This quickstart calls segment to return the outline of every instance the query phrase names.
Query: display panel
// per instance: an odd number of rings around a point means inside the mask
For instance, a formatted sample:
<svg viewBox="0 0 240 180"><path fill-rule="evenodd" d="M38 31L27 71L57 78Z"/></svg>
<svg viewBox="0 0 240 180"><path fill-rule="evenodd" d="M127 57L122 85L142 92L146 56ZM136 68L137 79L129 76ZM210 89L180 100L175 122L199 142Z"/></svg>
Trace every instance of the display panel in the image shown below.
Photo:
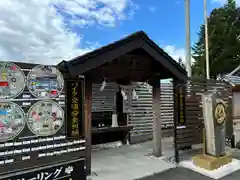
<svg viewBox="0 0 240 180"><path fill-rule="evenodd" d="M6 62L0 61L0 99L8 99L13 98L19 95L24 89L26 84L25 81L25 76L23 72L17 65L10 62Z"/></svg>
<svg viewBox="0 0 240 180"><path fill-rule="evenodd" d="M59 131L62 126L64 122L64 112L62 108L55 102L50 100L43 100L45 101L40 101L36 103L29 109L27 123L28 127L32 133L33 133L39 136L47 136L52 135Z"/></svg>
<svg viewBox="0 0 240 180"><path fill-rule="evenodd" d="M4 96L4 99L0 99L0 126L0 179L4 177L10 177L6 179L12 179L24 178L25 176L15 175L21 173L25 174L27 170L37 169L41 167L49 166L51 164L61 164L64 162L69 162L74 159L84 158L85 152L85 139L78 136L68 138L67 135L66 126L67 126L64 115L66 115L66 93L63 89L64 82L61 73L53 66L41 66L33 64L16 62L13 68L16 71L16 67L20 67L19 71L23 71L22 82L18 85L22 85L22 90L17 94L13 96ZM31 172L29 179L34 178L33 174ZM5 64L13 64L7 62ZM36 175L39 176L38 172Z"/></svg>
<svg viewBox="0 0 240 180"><path fill-rule="evenodd" d="M52 98L56 97L62 92L64 85L64 81L63 77L61 73L57 68L53 66L49 66L39 65L31 70L28 76L27 85L29 90L32 94L33 96L41 98Z"/></svg>
<svg viewBox="0 0 240 180"><path fill-rule="evenodd" d="M10 102L5 102L7 103L0 103L0 142L4 142L10 140L14 138L24 129L25 123L25 116L23 111L21 107L14 103Z"/></svg>

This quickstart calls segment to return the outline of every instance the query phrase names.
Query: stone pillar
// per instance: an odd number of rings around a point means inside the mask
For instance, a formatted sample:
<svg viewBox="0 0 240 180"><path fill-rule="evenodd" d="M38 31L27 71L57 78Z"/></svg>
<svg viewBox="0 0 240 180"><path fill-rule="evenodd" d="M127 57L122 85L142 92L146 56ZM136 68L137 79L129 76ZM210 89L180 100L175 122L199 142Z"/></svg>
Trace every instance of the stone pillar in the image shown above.
<svg viewBox="0 0 240 180"><path fill-rule="evenodd" d="M213 156L218 157L225 154L225 120L227 116L226 107L225 103L222 99L217 97L215 93L211 94L206 94L202 95L203 111L204 122L205 126L206 140L206 153Z"/></svg>
<svg viewBox="0 0 240 180"><path fill-rule="evenodd" d="M232 162L232 158L230 154L225 151L225 125L227 118L227 108L222 98L215 93L210 93L212 94L203 94L202 97L203 109L203 113L205 129L205 148L206 146L205 154L201 154L194 157L193 158L193 163L197 166L211 171L219 168L222 166Z"/></svg>

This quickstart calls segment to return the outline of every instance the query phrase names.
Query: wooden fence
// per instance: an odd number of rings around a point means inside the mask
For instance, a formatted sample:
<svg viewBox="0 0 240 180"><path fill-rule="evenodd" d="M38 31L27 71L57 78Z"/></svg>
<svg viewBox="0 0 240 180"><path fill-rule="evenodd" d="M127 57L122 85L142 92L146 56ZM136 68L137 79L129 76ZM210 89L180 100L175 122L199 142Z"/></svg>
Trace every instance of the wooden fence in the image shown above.
<svg viewBox="0 0 240 180"><path fill-rule="evenodd" d="M123 105L123 112L129 114L128 125L134 126L130 133L130 138L132 143L136 143L147 140L152 139L152 133L153 129L152 127L153 123L152 100L152 87L147 84L141 84L136 90L138 98L137 100L133 100L131 105L128 100L124 100ZM111 119L111 114L115 106L114 97L116 93L116 83L107 83L107 84L103 91L100 92L100 88L101 84L93 84L92 89L93 93L92 106L93 117L99 116L99 113L104 114L108 114L103 119ZM173 117L173 87L171 83L161 83L161 103L162 127L165 133L170 131L173 132L173 124L174 126ZM94 118L93 124L95 124L97 118ZM127 90L125 90L125 93L128 94Z"/></svg>
<svg viewBox="0 0 240 180"><path fill-rule="evenodd" d="M137 100L132 101L131 107L131 112L129 115L129 125L133 126L133 129L130 134L130 139L131 143L136 143L152 139L153 127L153 122L152 99L152 87L147 84L137 87L136 91L138 96ZM163 132L167 134L170 130L170 134L173 134L173 127L174 123L173 118L173 87L171 83L162 83L161 86L161 114L162 126ZM126 101L125 107L126 106L124 109L129 108L129 106Z"/></svg>
<svg viewBox="0 0 240 180"><path fill-rule="evenodd" d="M203 119L202 108L201 95L205 92L215 92L220 93L224 100L227 105L228 105L229 115L228 119L226 123L226 135L227 139L231 139L233 135L233 130L232 109L232 95L231 86L221 81L210 80L206 81L189 81L187 85L179 85L174 88L174 93L177 94L179 93L179 88L185 89L182 93L183 100L185 101L184 117L184 123L181 124L179 114L176 112L179 110L177 101L179 101L179 97L175 103L175 149L179 149L202 143L203 139L203 130L204 124Z"/></svg>
<svg viewBox="0 0 240 180"><path fill-rule="evenodd" d="M231 86L221 81L208 80L210 81L191 81L183 87L187 90L184 95L186 114L186 123L183 127L181 124L176 124L177 132L177 140L178 148L194 145L202 142L202 130L204 125L203 120L201 102L201 94L205 92L214 92L212 91L220 92L231 109L232 95ZM129 114L128 124L134 127L130 133L130 139L132 143L135 143L147 140L152 139L152 125L153 121L152 112L152 88L147 84L143 84L136 89L137 94L139 99L133 100L131 105L128 104L128 101L124 101L124 112L128 112L129 108L132 110ZM177 90L173 87L172 83L161 83L161 105L162 127L163 130L170 133L174 131L174 110L173 91ZM99 92L100 84L93 85L93 112L109 112L111 113L114 106L115 84L113 83L108 83L103 92ZM231 119L227 123L227 138L230 139L233 133L233 123Z"/></svg>

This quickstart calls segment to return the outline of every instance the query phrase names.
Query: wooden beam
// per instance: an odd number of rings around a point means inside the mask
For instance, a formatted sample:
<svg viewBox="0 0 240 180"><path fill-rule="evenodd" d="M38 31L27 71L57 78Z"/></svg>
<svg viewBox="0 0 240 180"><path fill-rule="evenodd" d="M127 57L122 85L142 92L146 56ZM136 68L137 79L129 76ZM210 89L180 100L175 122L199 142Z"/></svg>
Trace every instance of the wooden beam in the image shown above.
<svg viewBox="0 0 240 180"><path fill-rule="evenodd" d="M85 134L86 155L86 171L87 175L90 175L91 173L91 148L92 126L92 116L91 118L92 110L92 82L91 80L86 78L85 81L85 99L84 110L85 116L84 120Z"/></svg>
<svg viewBox="0 0 240 180"><path fill-rule="evenodd" d="M173 79L173 94L174 110L174 148L175 162L178 163L179 163L180 160L179 155L179 151L177 141L177 129L178 115L179 109L178 96L177 92L178 94L178 81L175 79Z"/></svg>
<svg viewBox="0 0 240 180"><path fill-rule="evenodd" d="M160 79L157 79L153 85L152 93L153 103L153 155L157 157L163 156L162 155L162 140L161 123L162 125L161 118L161 114L160 107L161 109L160 95L161 91L160 84Z"/></svg>

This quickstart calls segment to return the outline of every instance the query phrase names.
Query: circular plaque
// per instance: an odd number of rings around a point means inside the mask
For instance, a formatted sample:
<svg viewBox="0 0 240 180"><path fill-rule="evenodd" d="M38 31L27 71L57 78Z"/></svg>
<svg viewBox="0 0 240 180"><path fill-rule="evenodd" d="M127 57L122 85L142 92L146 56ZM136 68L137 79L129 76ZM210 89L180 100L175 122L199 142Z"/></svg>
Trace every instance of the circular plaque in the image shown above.
<svg viewBox="0 0 240 180"><path fill-rule="evenodd" d="M64 111L56 102L49 100L44 100L36 103L29 109L28 114L27 125L31 132L39 136L46 136L53 135L59 131L62 126L64 122Z"/></svg>
<svg viewBox="0 0 240 180"><path fill-rule="evenodd" d="M22 93L24 89L26 84L25 81L25 76L23 72L17 65L10 62L8 62L0 61L0 99L8 99L17 97L20 93Z"/></svg>
<svg viewBox="0 0 240 180"><path fill-rule="evenodd" d="M20 134L23 129L25 125L25 117L24 112L20 106L14 103L10 102L5 102L7 103L0 103L0 142L2 142L14 139L16 136Z"/></svg>
<svg viewBox="0 0 240 180"><path fill-rule="evenodd" d="M28 75L27 84L27 86L32 95L39 98L54 98L58 96L62 91L64 87L64 81L63 77L61 73L57 68L53 66L49 66L39 65L32 69Z"/></svg>
<svg viewBox="0 0 240 180"><path fill-rule="evenodd" d="M220 124L221 124L225 122L226 116L226 109L225 105L221 102L219 103L217 103L216 107L215 105L214 114L215 119L219 125Z"/></svg>

